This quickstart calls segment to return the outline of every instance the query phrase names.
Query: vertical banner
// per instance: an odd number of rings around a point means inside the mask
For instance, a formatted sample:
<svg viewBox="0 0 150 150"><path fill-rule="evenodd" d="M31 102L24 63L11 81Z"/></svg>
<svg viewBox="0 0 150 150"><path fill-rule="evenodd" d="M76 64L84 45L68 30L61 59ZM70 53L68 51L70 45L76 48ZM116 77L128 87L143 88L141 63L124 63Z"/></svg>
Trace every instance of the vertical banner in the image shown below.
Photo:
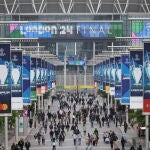
<svg viewBox="0 0 150 150"><path fill-rule="evenodd" d="M115 59L114 58L110 58L110 95L114 96L115 94L115 85L114 87L115 79Z"/></svg>
<svg viewBox="0 0 150 150"><path fill-rule="evenodd" d="M36 63L36 86L37 96L41 96L41 59L39 58L37 58Z"/></svg>
<svg viewBox="0 0 150 150"><path fill-rule="evenodd" d="M45 61L43 60L41 60L41 66L42 64L41 69L41 93L44 94L45 92Z"/></svg>
<svg viewBox="0 0 150 150"><path fill-rule="evenodd" d="M110 93L110 60L108 58L106 61L106 87L105 90L106 88L106 93Z"/></svg>
<svg viewBox="0 0 150 150"><path fill-rule="evenodd" d="M52 86L51 87L50 74L51 65L48 61L48 64L47 74L48 80L48 89L50 90Z"/></svg>
<svg viewBox="0 0 150 150"><path fill-rule="evenodd" d="M11 115L11 72L10 61L11 57L10 50L10 44L0 44L0 72L1 70L0 77L0 116L6 116Z"/></svg>
<svg viewBox="0 0 150 150"><path fill-rule="evenodd" d="M115 99L121 99L121 94L122 96L121 91L121 57L115 57L115 70L116 68L115 77Z"/></svg>
<svg viewBox="0 0 150 150"><path fill-rule="evenodd" d="M101 61L100 66L100 90L103 90L103 63Z"/></svg>
<svg viewBox="0 0 150 150"><path fill-rule="evenodd" d="M32 101L37 100L36 86L36 58L31 57L31 63L30 76L31 92L31 99Z"/></svg>
<svg viewBox="0 0 150 150"><path fill-rule="evenodd" d="M48 90L48 63L49 62L45 61L45 92L49 91Z"/></svg>
<svg viewBox="0 0 150 150"><path fill-rule="evenodd" d="M106 80L106 63L107 62L103 61L103 90L105 90Z"/></svg>
<svg viewBox="0 0 150 150"><path fill-rule="evenodd" d="M124 105L129 105L130 103L130 75L129 68L130 66L129 55L122 55L121 59L122 63L122 70L121 68L122 72L122 91L121 104Z"/></svg>
<svg viewBox="0 0 150 150"><path fill-rule="evenodd" d="M22 110L23 108L23 99L22 95L23 97L22 92L23 89L22 86L23 88L22 84L23 86L22 81L22 64L23 60L22 51L11 51L11 59L12 63L11 68L12 66L11 70L12 68L12 110Z"/></svg>
<svg viewBox="0 0 150 150"><path fill-rule="evenodd" d="M24 54L23 59L23 104L26 105L30 105L30 91L31 93L30 84L30 56L25 56Z"/></svg>
<svg viewBox="0 0 150 150"><path fill-rule="evenodd" d="M142 74L143 70L143 51L141 50L135 50L133 51L134 50L130 51L130 108L133 109L142 109L143 107L143 72Z"/></svg>
<svg viewBox="0 0 150 150"><path fill-rule="evenodd" d="M150 112L150 43L144 43L144 94L143 109L143 113L147 115L148 114L149 116Z"/></svg>

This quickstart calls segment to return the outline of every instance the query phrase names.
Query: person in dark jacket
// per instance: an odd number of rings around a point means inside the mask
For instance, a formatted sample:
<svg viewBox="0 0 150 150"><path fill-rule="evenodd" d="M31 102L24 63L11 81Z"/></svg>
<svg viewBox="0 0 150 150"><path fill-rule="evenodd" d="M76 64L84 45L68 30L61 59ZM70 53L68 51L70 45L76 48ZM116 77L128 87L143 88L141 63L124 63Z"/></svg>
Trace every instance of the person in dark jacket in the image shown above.
<svg viewBox="0 0 150 150"><path fill-rule="evenodd" d="M134 146L132 145L130 149L131 150L135 150Z"/></svg>
<svg viewBox="0 0 150 150"><path fill-rule="evenodd" d="M137 150L142 150L142 146L140 144L139 147L138 146Z"/></svg>
<svg viewBox="0 0 150 150"><path fill-rule="evenodd" d="M11 150L15 150L16 146L14 142L11 146Z"/></svg>
<svg viewBox="0 0 150 150"><path fill-rule="evenodd" d="M125 142L125 140L123 136L121 139L121 142L122 150L124 150L126 140Z"/></svg>
<svg viewBox="0 0 150 150"><path fill-rule="evenodd" d="M29 141L28 140L25 142L25 146L26 150L30 150L29 149L31 145Z"/></svg>
<svg viewBox="0 0 150 150"><path fill-rule="evenodd" d="M20 140L18 143L18 145L21 149L22 150L23 150L24 145L24 141L25 140L21 139Z"/></svg>

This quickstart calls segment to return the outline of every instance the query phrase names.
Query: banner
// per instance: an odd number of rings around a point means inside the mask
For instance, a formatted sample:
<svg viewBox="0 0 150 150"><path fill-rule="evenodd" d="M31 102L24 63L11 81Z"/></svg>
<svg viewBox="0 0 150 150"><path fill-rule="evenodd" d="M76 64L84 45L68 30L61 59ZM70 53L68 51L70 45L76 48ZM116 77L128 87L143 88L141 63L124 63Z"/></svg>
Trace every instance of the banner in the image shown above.
<svg viewBox="0 0 150 150"><path fill-rule="evenodd" d="M0 77L0 116L7 116L11 115L11 75L10 58L11 58L10 51L10 44L0 44L0 72L1 70Z"/></svg>
<svg viewBox="0 0 150 150"><path fill-rule="evenodd" d="M49 62L45 61L45 92L49 91L48 90L48 63Z"/></svg>
<svg viewBox="0 0 150 150"><path fill-rule="evenodd" d="M44 94L45 92L45 61L43 60L41 60L42 65L41 63L42 66L41 67L41 93Z"/></svg>
<svg viewBox="0 0 150 150"><path fill-rule="evenodd" d="M30 84L30 56L23 56L23 104L26 105L30 105L30 99L31 101L30 96L30 91L31 93Z"/></svg>
<svg viewBox="0 0 150 150"><path fill-rule="evenodd" d="M134 50L130 51L130 108L133 109L143 109L143 51L141 50L135 50L133 51Z"/></svg>
<svg viewBox="0 0 150 150"><path fill-rule="evenodd" d="M103 63L101 61L100 66L100 89L103 90Z"/></svg>
<svg viewBox="0 0 150 150"><path fill-rule="evenodd" d="M48 80L48 89L50 90L52 87L50 79L50 73L51 65L48 61L48 68L47 72Z"/></svg>
<svg viewBox="0 0 150 150"><path fill-rule="evenodd" d="M105 90L106 80L106 61L103 61L103 90Z"/></svg>
<svg viewBox="0 0 150 150"><path fill-rule="evenodd" d="M121 94L122 96L121 91L121 57L115 57L115 99L121 99Z"/></svg>
<svg viewBox="0 0 150 150"><path fill-rule="evenodd" d="M41 96L41 60L42 59L38 58L36 60L36 86L37 96Z"/></svg>
<svg viewBox="0 0 150 150"><path fill-rule="evenodd" d="M36 70L36 58L31 57L31 63L30 76L31 92L31 99L32 101L37 100L36 86L36 75L37 77Z"/></svg>
<svg viewBox="0 0 150 150"><path fill-rule="evenodd" d="M22 95L23 97L22 92L23 88L21 87L23 86L22 79L22 64L23 60L22 57L23 59L22 52L20 51L11 51L11 59L12 63L11 68L12 66L11 70L12 68L12 110L22 110L23 108L23 99Z"/></svg>
<svg viewBox="0 0 150 150"><path fill-rule="evenodd" d="M149 116L150 112L150 43L144 43L144 93L143 108L143 112L144 114L148 114Z"/></svg>
<svg viewBox="0 0 150 150"><path fill-rule="evenodd" d="M122 55L121 59L122 63L122 70L121 68L122 74L122 91L121 104L124 105L129 105L130 103L130 75L129 68L130 66L129 55Z"/></svg>
<svg viewBox="0 0 150 150"><path fill-rule="evenodd" d="M114 58L110 58L110 95L114 96L115 94L115 85L114 87L115 79L115 59Z"/></svg>

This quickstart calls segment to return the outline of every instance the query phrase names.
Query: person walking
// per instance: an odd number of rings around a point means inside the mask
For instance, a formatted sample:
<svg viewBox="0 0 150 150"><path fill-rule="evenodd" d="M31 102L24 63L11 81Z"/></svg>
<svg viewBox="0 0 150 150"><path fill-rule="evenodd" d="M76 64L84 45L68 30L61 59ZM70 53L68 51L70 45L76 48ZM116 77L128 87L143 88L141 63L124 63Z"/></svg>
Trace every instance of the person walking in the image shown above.
<svg viewBox="0 0 150 150"><path fill-rule="evenodd" d="M135 150L134 146L132 145L130 149L131 150Z"/></svg>
<svg viewBox="0 0 150 150"><path fill-rule="evenodd" d="M138 145L140 146L136 149L138 150L142 150L142 145Z"/></svg>
<svg viewBox="0 0 150 150"><path fill-rule="evenodd" d="M123 136L122 135L121 142L122 150L124 150L126 140L125 142L125 140Z"/></svg>
<svg viewBox="0 0 150 150"><path fill-rule="evenodd" d="M11 150L15 150L16 146L14 142L11 146Z"/></svg>
<svg viewBox="0 0 150 150"><path fill-rule="evenodd" d="M23 150L24 144L24 140L21 138L18 143L18 147L19 146L21 150Z"/></svg>
<svg viewBox="0 0 150 150"><path fill-rule="evenodd" d="M25 146L26 150L30 150L29 149L31 145L29 141L28 140L25 142Z"/></svg>

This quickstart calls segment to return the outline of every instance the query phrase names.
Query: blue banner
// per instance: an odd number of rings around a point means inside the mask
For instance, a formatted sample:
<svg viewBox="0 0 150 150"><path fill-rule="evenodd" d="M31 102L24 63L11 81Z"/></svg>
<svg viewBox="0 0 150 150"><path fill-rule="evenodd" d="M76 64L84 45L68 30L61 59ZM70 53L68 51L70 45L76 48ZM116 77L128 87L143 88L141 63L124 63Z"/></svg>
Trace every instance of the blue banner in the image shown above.
<svg viewBox="0 0 150 150"><path fill-rule="evenodd" d="M110 62L108 58L106 61L106 82L109 83L110 81L110 63L109 65Z"/></svg>
<svg viewBox="0 0 150 150"><path fill-rule="evenodd" d="M31 93L30 84L30 56L25 56L24 54L23 59L23 104L26 105L30 105L30 93L31 95L30 91Z"/></svg>
<svg viewBox="0 0 150 150"><path fill-rule="evenodd" d="M36 87L36 58L31 57L31 63L30 76L31 92L31 100L34 101L32 100L37 100Z"/></svg>
<svg viewBox="0 0 150 150"><path fill-rule="evenodd" d="M150 43L144 43L144 97L143 108L143 112L144 114L148 114L149 116L150 112Z"/></svg>
<svg viewBox="0 0 150 150"><path fill-rule="evenodd" d="M142 109L143 107L143 51L141 50L135 50L133 51L134 50L130 51L130 91L131 89L130 96L130 108L135 109Z"/></svg>
<svg viewBox="0 0 150 150"><path fill-rule="evenodd" d="M40 58L37 58L36 65L36 87L37 95L40 96L41 96L41 74L42 62Z"/></svg>
<svg viewBox="0 0 150 150"><path fill-rule="evenodd" d="M15 110L22 110L23 108L22 90L22 84L23 86L22 79L22 64L23 60L22 57L23 59L22 52L20 51L11 51L11 55L12 67L11 65L12 69L12 109Z"/></svg>
<svg viewBox="0 0 150 150"><path fill-rule="evenodd" d="M106 80L106 61L103 61L103 90L105 90Z"/></svg>
<svg viewBox="0 0 150 150"><path fill-rule="evenodd" d="M115 98L117 99L121 99L121 94L122 96L121 91L121 57L115 57Z"/></svg>
<svg viewBox="0 0 150 150"><path fill-rule="evenodd" d="M10 51L10 44L0 44L0 72L1 70L0 77L0 116L4 116L11 115L11 71L10 60L11 56Z"/></svg>
<svg viewBox="0 0 150 150"><path fill-rule="evenodd" d="M100 66L100 89L103 90L103 63L101 61Z"/></svg>
<svg viewBox="0 0 150 150"><path fill-rule="evenodd" d="M122 61L122 70L121 68L122 72L122 91L121 104L124 105L129 105L130 103L130 74L129 70L130 66L129 55L122 55L121 59Z"/></svg>
<svg viewBox="0 0 150 150"><path fill-rule="evenodd" d="M51 65L48 61L48 70L47 74L48 78L48 88L49 90L53 87L52 86L50 79L50 73Z"/></svg>

